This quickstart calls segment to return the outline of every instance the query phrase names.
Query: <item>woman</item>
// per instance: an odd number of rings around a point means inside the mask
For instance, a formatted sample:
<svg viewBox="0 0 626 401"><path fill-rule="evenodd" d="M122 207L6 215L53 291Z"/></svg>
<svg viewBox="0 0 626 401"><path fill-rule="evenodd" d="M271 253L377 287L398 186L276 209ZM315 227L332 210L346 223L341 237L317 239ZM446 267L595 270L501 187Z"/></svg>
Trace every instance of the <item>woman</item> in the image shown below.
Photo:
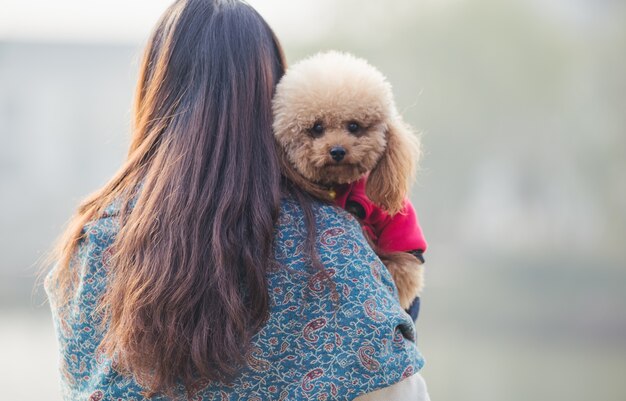
<svg viewBox="0 0 626 401"><path fill-rule="evenodd" d="M414 396L425 389L418 373L423 361L414 343L414 325L399 305L391 279L366 242L356 221L340 210L307 197L283 177L271 130L271 98L276 84L284 72L285 62L281 47L267 23L249 6L241 1L178 0L166 11L149 41L141 67L133 117L133 136L127 160L111 181L81 204L53 256L58 262L45 279L61 350L62 387L65 399L211 399L248 400L352 399L365 393L377 398L377 391L407 391Z"/></svg>

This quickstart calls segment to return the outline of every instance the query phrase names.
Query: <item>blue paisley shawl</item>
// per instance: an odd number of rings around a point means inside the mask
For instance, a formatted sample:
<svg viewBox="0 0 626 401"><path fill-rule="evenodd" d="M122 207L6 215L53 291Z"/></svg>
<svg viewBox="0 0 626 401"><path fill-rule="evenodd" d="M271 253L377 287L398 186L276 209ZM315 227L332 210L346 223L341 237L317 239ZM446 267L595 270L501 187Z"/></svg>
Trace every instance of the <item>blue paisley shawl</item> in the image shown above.
<svg viewBox="0 0 626 401"><path fill-rule="evenodd" d="M316 204L314 210L317 227L317 245L321 260L336 286L337 291L331 292L319 273L311 280L307 274L311 271L303 254L306 230L304 215L299 205L292 200L283 200L279 219L275 232L275 258L284 267L267 273L271 301L269 318L265 326L253 339L247 366L231 385L214 382L199 383L187 396L189 400L267 401L272 400L351 400L361 394L391 385L415 373L422 368L424 361L415 344L415 326L408 314L401 308L391 276L367 243L358 222L349 214L335 206ZM102 338L94 308L106 286L111 246L119 229L116 207L110 206L103 217L86 225L84 229L85 234L69 267L78 270L79 280L75 295L64 311L59 310L53 298L50 302L60 350L61 391L65 400L142 400L144 389L130 376L122 375L112 368L110 360L95 351ZM164 396L156 395L151 400L167 400Z"/></svg>

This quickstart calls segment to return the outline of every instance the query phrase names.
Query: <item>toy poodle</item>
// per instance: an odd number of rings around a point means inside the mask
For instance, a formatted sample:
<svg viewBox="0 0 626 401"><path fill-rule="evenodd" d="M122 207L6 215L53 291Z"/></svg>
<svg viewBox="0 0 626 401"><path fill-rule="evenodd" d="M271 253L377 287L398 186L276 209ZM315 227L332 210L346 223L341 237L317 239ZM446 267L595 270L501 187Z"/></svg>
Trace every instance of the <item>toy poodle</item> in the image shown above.
<svg viewBox="0 0 626 401"><path fill-rule="evenodd" d="M406 310L417 301L423 284L422 262L426 244L414 208L406 197L420 153L419 142L396 109L390 84L380 72L364 60L345 53L332 51L317 54L290 67L277 86L273 102L274 121L273 126L276 140L284 161L283 172L291 181L316 197L332 202L354 214L359 220L375 251L391 273L397 287L401 304Z"/></svg>

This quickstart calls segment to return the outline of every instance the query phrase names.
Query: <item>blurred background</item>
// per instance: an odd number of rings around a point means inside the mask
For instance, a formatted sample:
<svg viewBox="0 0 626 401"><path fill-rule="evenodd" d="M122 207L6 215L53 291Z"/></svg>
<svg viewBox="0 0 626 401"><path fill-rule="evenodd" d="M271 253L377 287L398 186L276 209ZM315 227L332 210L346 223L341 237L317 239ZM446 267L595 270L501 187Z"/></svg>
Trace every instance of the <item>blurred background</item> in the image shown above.
<svg viewBox="0 0 626 401"><path fill-rule="evenodd" d="M404 118L420 131L425 153L412 195L430 246L426 258L427 287L418 326L420 348L428 361L423 371L434 401L600 400L624 401L626 392L626 2L615 0L411 0L400 1L250 0L275 29L291 62L322 49L340 49L367 58L388 76ZM0 0L0 363L0 400L58 400L56 341L43 291L33 290L37 260L44 254L81 198L105 183L123 161L129 139L130 108L141 50L152 27L170 1Z"/></svg>

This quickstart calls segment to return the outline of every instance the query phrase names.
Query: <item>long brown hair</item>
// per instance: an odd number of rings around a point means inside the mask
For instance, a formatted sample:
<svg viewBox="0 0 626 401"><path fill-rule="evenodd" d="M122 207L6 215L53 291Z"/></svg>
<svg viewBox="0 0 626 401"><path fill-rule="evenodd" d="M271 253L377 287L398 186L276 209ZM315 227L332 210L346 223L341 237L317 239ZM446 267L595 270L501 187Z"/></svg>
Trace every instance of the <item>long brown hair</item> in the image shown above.
<svg viewBox="0 0 626 401"><path fill-rule="evenodd" d="M102 216L107 205L121 200L120 229L115 240L108 289L99 304L107 326L101 348L121 369L133 372L147 389L166 392L181 380L188 388L198 378L223 381L233 377L245 361L246 347L268 317L269 303L266 273L273 263L273 235L280 205L281 191L288 191L306 204L307 196L281 176L281 161L271 131L271 100L276 84L286 70L283 52L273 32L259 14L244 2L224 0L178 0L166 10L148 43L141 67L134 107L132 140L126 162L108 183L81 204L53 256L60 262L47 283L61 305L69 300L77 279L68 266L82 237L81 230L86 223ZM311 221L310 206L304 210ZM312 248L310 230L308 245Z"/></svg>

